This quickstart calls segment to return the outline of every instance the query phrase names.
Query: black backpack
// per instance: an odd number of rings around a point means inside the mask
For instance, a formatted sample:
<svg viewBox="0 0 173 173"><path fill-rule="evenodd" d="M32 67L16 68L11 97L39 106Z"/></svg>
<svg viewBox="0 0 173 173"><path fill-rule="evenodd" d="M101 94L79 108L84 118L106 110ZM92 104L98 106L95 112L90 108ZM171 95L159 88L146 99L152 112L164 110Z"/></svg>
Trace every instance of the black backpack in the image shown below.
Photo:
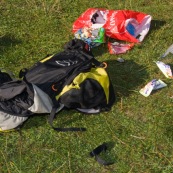
<svg viewBox="0 0 173 173"><path fill-rule="evenodd" d="M73 39L64 46L64 51L56 54L46 56L46 57L35 64L29 69L22 69L19 75L25 82L34 84L47 94L52 99L53 105L51 113L49 117L49 122L53 128L60 131L77 130L83 130L85 129L71 128L54 128L52 124L55 114L59 111L64 107L71 109L76 109L79 111L86 113L98 113L101 111L109 111L115 100L115 96L113 87L110 79L106 71L105 67L105 63L102 63L96 60L92 54L88 46L84 41L77 39Z"/></svg>
<svg viewBox="0 0 173 173"><path fill-rule="evenodd" d="M63 108L76 109L81 112L88 113L98 113L101 111L109 111L114 102L115 97L112 85L103 63L97 61L93 56L87 44L80 40L75 39L68 42L65 46L65 50L55 55L50 55L36 63L35 65L28 70L22 70L19 77L23 77L23 80L14 79L7 73L0 71L0 131L4 131L16 128L22 124L32 115L36 113L50 113L49 122L55 130L63 131L74 130L72 131L81 130L86 130L83 128L54 128L52 124L55 114Z"/></svg>

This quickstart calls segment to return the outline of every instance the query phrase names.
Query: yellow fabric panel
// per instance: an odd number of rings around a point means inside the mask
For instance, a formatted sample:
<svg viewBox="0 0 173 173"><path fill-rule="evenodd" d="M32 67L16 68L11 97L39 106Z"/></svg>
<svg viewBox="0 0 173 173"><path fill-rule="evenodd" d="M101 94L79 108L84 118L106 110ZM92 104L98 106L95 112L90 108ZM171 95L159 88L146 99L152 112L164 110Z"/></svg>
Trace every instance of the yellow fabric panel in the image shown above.
<svg viewBox="0 0 173 173"><path fill-rule="evenodd" d="M44 62L48 60L54 56L52 55L48 57L47 57L40 61L41 62L43 63Z"/></svg>
<svg viewBox="0 0 173 173"><path fill-rule="evenodd" d="M6 130L2 130L0 127L0 133L3 132L9 132L14 131L14 129Z"/></svg>
<svg viewBox="0 0 173 173"><path fill-rule="evenodd" d="M74 78L73 82L69 85L67 85L65 86L60 94L56 96L57 101L61 95L62 96L65 92L66 92L73 88L78 89L80 89L80 86L79 86L85 79L90 78L95 80L99 82L102 87L104 91L106 96L107 102L108 104L109 98L109 79L107 74L105 70L106 69L100 68L92 68L90 72L82 73L81 73L77 76Z"/></svg>

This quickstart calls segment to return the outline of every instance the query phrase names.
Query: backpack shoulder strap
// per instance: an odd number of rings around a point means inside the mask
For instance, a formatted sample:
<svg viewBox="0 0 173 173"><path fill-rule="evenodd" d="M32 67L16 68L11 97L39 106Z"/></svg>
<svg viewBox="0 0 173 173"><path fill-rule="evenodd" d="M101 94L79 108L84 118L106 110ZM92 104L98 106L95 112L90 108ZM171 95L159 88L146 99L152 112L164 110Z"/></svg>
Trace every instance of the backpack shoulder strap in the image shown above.
<svg viewBox="0 0 173 173"><path fill-rule="evenodd" d="M55 117L55 114L59 112L63 109L64 105L59 105L58 109L57 106L53 106L52 109L52 110L48 118L48 121L52 128L57 131L61 132L76 131L86 131L86 128L78 128L74 127L66 128L54 127L53 125L53 121Z"/></svg>

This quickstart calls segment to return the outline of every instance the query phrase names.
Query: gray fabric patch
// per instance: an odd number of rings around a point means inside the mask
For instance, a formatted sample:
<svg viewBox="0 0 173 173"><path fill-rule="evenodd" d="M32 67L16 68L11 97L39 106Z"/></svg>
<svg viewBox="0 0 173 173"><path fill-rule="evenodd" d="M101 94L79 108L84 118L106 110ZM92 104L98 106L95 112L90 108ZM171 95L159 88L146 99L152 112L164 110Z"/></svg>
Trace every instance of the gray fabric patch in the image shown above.
<svg viewBox="0 0 173 173"><path fill-rule="evenodd" d="M53 104L49 96L39 88L36 85L32 84L33 85L34 93L34 104L29 108L27 109L34 113L50 113L52 109Z"/></svg>
<svg viewBox="0 0 173 173"><path fill-rule="evenodd" d="M14 116L7 113L1 112L0 113L0 128L3 130L9 130L15 128L21 124L28 119L28 117L24 117L16 116L16 115Z"/></svg>

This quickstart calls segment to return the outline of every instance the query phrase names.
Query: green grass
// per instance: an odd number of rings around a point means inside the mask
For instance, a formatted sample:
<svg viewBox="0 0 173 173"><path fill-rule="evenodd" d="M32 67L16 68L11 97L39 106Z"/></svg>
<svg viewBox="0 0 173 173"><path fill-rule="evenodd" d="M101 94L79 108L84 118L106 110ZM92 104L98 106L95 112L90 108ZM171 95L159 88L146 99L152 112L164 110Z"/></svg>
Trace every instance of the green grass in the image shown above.
<svg viewBox="0 0 173 173"><path fill-rule="evenodd" d="M63 50L64 44L74 37L71 31L73 22L77 19L80 14L90 7L100 7L117 10L120 9L127 9L139 11L152 15L153 19L150 31L141 45L136 45L131 51L121 56L127 61L122 64L116 61L118 56L109 54L106 44L94 49L93 52L97 60L108 62L108 69L117 96L117 100L111 111L97 115L84 115L73 110L60 112L54 124L67 126L87 127L87 132L76 132L60 133L56 132L49 126L46 115L35 116L29 119L24 125L22 129L22 134L15 132L0 134L0 173L90 173L173 173L173 119L172 110L173 100L169 97L173 96L173 91L172 80L166 78L159 70L153 62L158 59L173 42L173 36L172 32L173 28L172 8L173 4L172 0L137 0L131 0L127 1L123 0L96 0L98 1L77 0L0 0L0 59L1 67L13 71L17 77L19 70L25 67L30 67L37 61L50 53L55 53ZM98 164L94 159L89 157L89 152L104 142L111 142L114 146L103 157L110 161L116 162L113 165L104 167ZM146 98L139 94L140 89L153 78L160 79L169 84L166 88L159 90ZM162 62L169 63L173 68L173 55L169 54Z"/></svg>

